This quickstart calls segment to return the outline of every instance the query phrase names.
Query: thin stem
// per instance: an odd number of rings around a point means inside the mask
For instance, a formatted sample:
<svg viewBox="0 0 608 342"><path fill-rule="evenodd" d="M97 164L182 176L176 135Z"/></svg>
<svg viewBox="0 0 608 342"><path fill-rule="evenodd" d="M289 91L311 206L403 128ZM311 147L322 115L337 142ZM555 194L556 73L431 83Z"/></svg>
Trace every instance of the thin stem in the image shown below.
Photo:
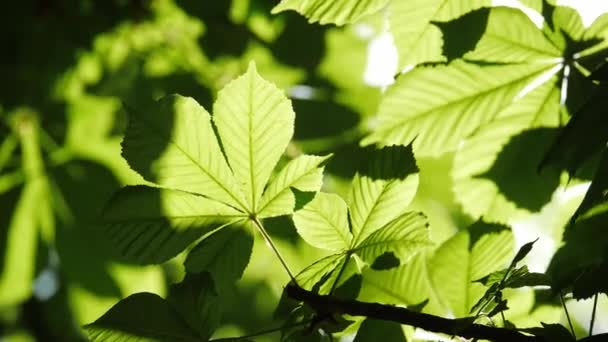
<svg viewBox="0 0 608 342"><path fill-rule="evenodd" d="M561 303L566 315L570 330L571 330L572 336L576 338L576 337L571 320L568 310L565 303L564 297L562 292L560 292L560 297Z"/></svg>
<svg viewBox="0 0 608 342"><path fill-rule="evenodd" d="M505 326L505 320L506 322L505 318L504 313L503 311L500 311L501 316L502 320L503 326Z"/></svg>
<svg viewBox="0 0 608 342"><path fill-rule="evenodd" d="M594 301L592 310L592 314L590 324L589 332L589 336L592 336L593 334L594 325L595 321L596 313L598 299L598 295L597 292L594 296Z"/></svg>
<svg viewBox="0 0 608 342"><path fill-rule="evenodd" d="M308 324L314 320L310 319L305 321L299 322L289 326L285 325L278 327L267 329L253 333L248 335L233 337L222 338L214 339L210 339L209 342L231 341L235 341L244 340L254 337L260 336L277 332L283 329L296 327Z"/></svg>
<svg viewBox="0 0 608 342"><path fill-rule="evenodd" d="M272 249L273 252L277 257L293 283L297 285L297 282L293 274L290 270L285 260L273 242L272 239L266 231L262 224L256 216L254 216L251 218L257 227L260 233L266 242L268 246Z"/></svg>
<svg viewBox="0 0 608 342"><path fill-rule="evenodd" d="M342 275L345 270L346 266L349 261L350 257L350 254L348 253L347 252L345 260L340 269L336 279L332 285L329 294L333 294L334 291L337 286Z"/></svg>

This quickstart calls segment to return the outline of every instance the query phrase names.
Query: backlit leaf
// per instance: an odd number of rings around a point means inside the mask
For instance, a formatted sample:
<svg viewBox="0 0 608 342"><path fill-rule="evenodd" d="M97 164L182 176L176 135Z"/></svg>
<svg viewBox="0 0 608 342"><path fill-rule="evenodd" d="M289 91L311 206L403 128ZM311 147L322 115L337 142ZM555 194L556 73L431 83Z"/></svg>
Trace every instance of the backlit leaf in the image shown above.
<svg viewBox="0 0 608 342"><path fill-rule="evenodd" d="M333 23L331 24L342 25L354 22L366 15L379 11L387 4L389 0L337 0L333 1L317 0L283 0L271 10L273 14L279 13L288 10L294 10L308 18L310 23L318 22L323 25Z"/></svg>
<svg viewBox="0 0 608 342"><path fill-rule="evenodd" d="M240 212L233 208L201 196L176 190L153 188L142 186L130 186L119 191L108 204L105 209L102 217L106 229L111 240L122 255L131 260L144 263L159 263L165 261L174 256L205 233L232 220L241 220L246 217Z"/></svg>
<svg viewBox="0 0 608 342"><path fill-rule="evenodd" d="M349 247L353 236L349 230L347 207L346 203L338 195L325 193L318 193L314 199L294 214L293 219L298 232L303 239L310 244L316 247L331 250L343 250Z"/></svg>

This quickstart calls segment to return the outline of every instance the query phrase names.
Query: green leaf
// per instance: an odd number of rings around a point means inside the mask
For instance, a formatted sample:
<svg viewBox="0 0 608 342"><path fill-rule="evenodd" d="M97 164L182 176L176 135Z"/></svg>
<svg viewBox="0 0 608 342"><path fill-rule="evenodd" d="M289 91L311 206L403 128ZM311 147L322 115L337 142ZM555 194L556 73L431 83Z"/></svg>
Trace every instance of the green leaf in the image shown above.
<svg viewBox="0 0 608 342"><path fill-rule="evenodd" d="M408 1L392 1L389 6L389 16L390 30L393 35L399 55L399 64L401 68L428 62L441 62L447 59L443 52L444 40L448 43L452 43L451 39L447 41L437 23L452 21L474 10L492 5L490 0L432 0L428 1L416 0Z"/></svg>
<svg viewBox="0 0 608 342"><path fill-rule="evenodd" d="M408 65L415 65L425 62L439 62L445 60L442 54L443 39L442 34L438 27L431 23L431 22L444 1L440 0L427 1L423 0L416 0L414 1L392 1L389 6L389 16L390 30L393 36L399 55L399 63L400 67L404 67Z"/></svg>
<svg viewBox="0 0 608 342"><path fill-rule="evenodd" d="M217 288L220 292L240 278L248 263L252 252L254 240L252 233L254 228L248 223L243 226L237 224L223 228L207 236L190 251L184 264L188 272L200 272L204 271L209 272L212 276Z"/></svg>
<svg viewBox="0 0 608 342"><path fill-rule="evenodd" d="M323 25L330 24L342 25L354 22L366 15L374 13L381 9L387 4L389 0L337 0L333 1L317 0L283 0L271 10L275 14L288 10L294 10L308 18L310 23L318 22Z"/></svg>
<svg viewBox="0 0 608 342"><path fill-rule="evenodd" d="M454 193L466 213L475 218L483 217L491 221L506 222L521 210L516 204L524 197L524 203L528 203L528 208L542 206L556 187L558 179L555 173L538 173L538 163L545 150L545 143L550 137L550 132L543 130L533 130L518 138L516 134L529 127L548 126L557 126L559 122L559 104L560 92L553 84L555 78L531 92L515 103L499 113L493 121L480 127L475 135L465 140L455 155L453 176L454 182ZM540 191L530 192L530 184L534 184ZM502 159L500 168L496 164L498 158ZM510 154L503 153L509 144ZM511 196L501 193L504 188Z"/></svg>
<svg viewBox="0 0 608 342"><path fill-rule="evenodd" d="M349 249L352 239L352 235L349 230L348 219L347 206L343 199L337 195L325 193L318 193L312 201L307 204L293 215L293 219L298 232L303 239L310 244L316 247L334 251Z"/></svg>
<svg viewBox="0 0 608 342"><path fill-rule="evenodd" d="M446 66L424 67L415 69L401 76L393 86L387 91L379 109L377 128L361 142L365 145L376 143L384 146L394 144L407 145L413 142L414 151L422 155L439 155L445 152L456 150L461 140L473 133L481 126L493 120L501 110L512 104L524 87L543 72L551 68L545 64L490 65L482 66L457 60Z"/></svg>
<svg viewBox="0 0 608 342"><path fill-rule="evenodd" d="M605 109L608 104L608 90L605 88L599 88L585 104L573 117L558 135L542 161L541 167L552 165L567 170L572 173L579 169L584 162L591 158L593 154L603 149L608 139L608 115L606 115Z"/></svg>
<svg viewBox="0 0 608 342"><path fill-rule="evenodd" d="M163 262L176 255L206 232L232 221L244 219L244 214L233 208L205 197L177 190L160 189L142 186L130 186L122 189L109 201L103 213L102 218L107 232L111 240L124 257L130 260L143 263L158 263Z"/></svg>
<svg viewBox="0 0 608 342"><path fill-rule="evenodd" d="M437 293L445 311L452 314L456 317L463 317L468 315L470 308L483 296L484 288L481 284L473 283L473 281L501 268L510 261L513 250L513 240L511 232L495 226L479 223L466 230L458 233L439 247L430 262L430 276L433 287Z"/></svg>
<svg viewBox="0 0 608 342"><path fill-rule="evenodd" d="M608 271L608 235L606 231L608 219L608 201L604 201L581 214L572 225L568 227L564 235L564 245L555 253L547 270L547 274L551 277L552 287L555 291L559 291L572 286L574 298L579 299L589 298L598 292L608 294L608 282L605 277L596 276Z"/></svg>
<svg viewBox="0 0 608 342"><path fill-rule="evenodd" d="M189 342L197 342L202 339L171 306L167 301L157 295L149 293L137 293L122 300L114 306L95 322L85 326L84 328L89 338L93 341L130 341L134 340L141 341L166 341Z"/></svg>
<svg viewBox="0 0 608 342"><path fill-rule="evenodd" d="M164 187L203 194L210 197L241 209L245 208L242 192L224 158L214 132L209 113L193 99L175 95L164 98L154 105L144 110L129 109L130 118L122 144L123 156L134 170L140 173L145 179L158 184Z"/></svg>
<svg viewBox="0 0 608 342"><path fill-rule="evenodd" d="M39 226L38 209L40 199L47 197L45 180L40 178L27 183L24 187L18 199L10 220L8 227L4 227L2 242L3 262L0 272L0 307L5 307L16 304L27 299L32 294L32 284L36 270L35 262L38 243ZM13 207L8 203L2 203L8 207Z"/></svg>
<svg viewBox="0 0 608 342"><path fill-rule="evenodd" d="M208 340L219 325L221 317L220 312L220 301L211 278L206 272L201 274L187 274L182 282L171 286L167 299L171 306L177 311L190 327L197 331L202 340Z"/></svg>
<svg viewBox="0 0 608 342"><path fill-rule="evenodd" d="M372 319L365 319L359 328L353 342L381 341L386 342L406 342L407 340L400 324L392 322Z"/></svg>
<svg viewBox="0 0 608 342"><path fill-rule="evenodd" d="M472 11L484 7L488 7L493 3L489 0L442 0L440 7L437 12L434 16L434 20L443 22L453 20L462 16Z"/></svg>
<svg viewBox="0 0 608 342"><path fill-rule="evenodd" d="M373 266L377 262L379 258L387 254L392 256L397 259L397 265L404 264L409 260L411 256L424 248L433 245L429 237L428 226L426 218L423 214L415 212L409 212L398 217L370 235L352 250L366 262Z"/></svg>
<svg viewBox="0 0 608 342"><path fill-rule="evenodd" d="M295 114L292 109L291 103L279 89L258 75L254 64L251 63L246 73L228 84L218 93L218 97L214 105L214 121L223 145L223 149L230 166L241 186L247 200L247 210L251 213L258 213L259 201L265 186L273 170L292 137Z"/></svg>
<svg viewBox="0 0 608 342"><path fill-rule="evenodd" d="M319 282L328 277L329 273L335 270L337 266L343 262L345 255L341 253L339 254L334 254L323 258L317 261L300 272L296 277L299 286L310 291L315 285L322 286Z"/></svg>
<svg viewBox="0 0 608 342"><path fill-rule="evenodd" d="M432 285L428 276L428 260L427 253L419 253L413 257L409 262L396 268L385 270L376 270L372 268L367 268L362 271L362 286L358 299L362 301L375 302L390 304L411 306L422 302L428 299L432 299L427 307L434 310L437 306L437 301L431 287Z"/></svg>
<svg viewBox="0 0 608 342"><path fill-rule="evenodd" d="M538 238L521 246L520 248L513 259L511 263L512 266L514 266L520 261L527 256L532 249L534 244L538 241Z"/></svg>
<svg viewBox="0 0 608 342"><path fill-rule="evenodd" d="M293 212L296 202L295 196L290 188L294 188L301 191L314 192L319 191L322 185L323 169L320 165L332 156L313 156L303 155L290 161L276 176L269 184L264 193L261 200L259 209L260 217L269 217L289 214Z"/></svg>
<svg viewBox="0 0 608 342"><path fill-rule="evenodd" d="M405 212L407 207L415 195L418 185L418 174L413 174L417 169L414 158L409 148L397 147L387 147L381 150L374 151L369 159L363 159L364 169L360 171L354 176L348 196L348 202L350 213L351 230L354 236L353 246L389 222Z"/></svg>
<svg viewBox="0 0 608 342"><path fill-rule="evenodd" d="M465 55L466 59L486 62L509 63L551 62L555 63L557 59L561 56L561 52L534 24L527 15L517 9L504 7L491 8L487 21L484 33L480 40L475 47L474 51L470 52Z"/></svg>

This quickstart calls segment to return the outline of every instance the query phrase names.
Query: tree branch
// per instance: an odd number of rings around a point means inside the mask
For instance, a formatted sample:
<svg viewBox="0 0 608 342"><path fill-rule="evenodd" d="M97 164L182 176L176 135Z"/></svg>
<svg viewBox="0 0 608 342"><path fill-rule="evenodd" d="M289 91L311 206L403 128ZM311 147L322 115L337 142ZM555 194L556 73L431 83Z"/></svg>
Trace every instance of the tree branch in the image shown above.
<svg viewBox="0 0 608 342"><path fill-rule="evenodd" d="M324 313L347 314L355 316L364 316L370 318L400 323L417 327L430 331L469 338L486 339L495 341L516 342L546 341L541 337L526 335L515 330L504 328L494 327L473 323L471 318L449 319L390 305L363 302L352 300L343 300L327 295L320 295L312 292L290 283L286 288L286 294L293 299L305 302L317 311Z"/></svg>

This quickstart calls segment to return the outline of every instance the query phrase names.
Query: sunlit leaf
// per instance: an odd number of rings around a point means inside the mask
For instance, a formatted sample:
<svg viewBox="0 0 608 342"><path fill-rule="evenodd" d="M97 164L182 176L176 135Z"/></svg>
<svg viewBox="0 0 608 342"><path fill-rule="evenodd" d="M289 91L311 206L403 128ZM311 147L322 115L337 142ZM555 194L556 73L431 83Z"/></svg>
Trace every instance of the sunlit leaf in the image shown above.
<svg viewBox="0 0 608 342"><path fill-rule="evenodd" d="M557 126L559 122L559 90L555 88L551 82L547 82L499 113L493 121L480 127L475 135L465 140L455 155L453 176L455 196L462 205L465 212L476 218L484 215L488 220L505 222L516 213L526 208L537 209L549 199L558 182L558 175L553 172L538 173L538 164L551 140L551 132L546 130L529 131L518 138L516 134L530 127ZM495 164L504 151L504 158L499 167ZM530 189L531 183L539 190L532 193ZM516 163L508 162L516 159Z"/></svg>
<svg viewBox="0 0 608 342"><path fill-rule="evenodd" d="M379 11L387 4L388 0L338 0L334 1L314 0L283 0L271 10L273 14L279 13L288 10L293 10L307 17L310 23L317 22L321 24L327 24L332 23L338 25L342 25L354 22L366 15Z"/></svg>
<svg viewBox="0 0 608 342"><path fill-rule="evenodd" d="M124 158L128 161L130 166L148 180L165 187L202 194L239 208L244 208L244 199L238 184L224 158L214 132L209 113L193 99L175 95L164 98L147 110L129 109L130 119L122 145Z"/></svg>
<svg viewBox="0 0 608 342"><path fill-rule="evenodd" d="M314 192L320 190L322 183L322 179L323 167L320 165L331 156L318 157L304 155L290 161L277 175L269 184L261 200L259 210L262 217L278 216L288 214L293 212L296 202L295 196L290 188L294 188L301 191Z"/></svg>
<svg viewBox="0 0 608 342"><path fill-rule="evenodd" d="M425 216L420 213L413 212L409 212L398 217L387 224L370 235L364 240L359 243L353 250L357 255L372 266L386 253L392 254L396 260L398 265L406 263L412 255L418 252L425 247L430 247L432 243L428 235L428 224Z"/></svg>
<svg viewBox="0 0 608 342"><path fill-rule="evenodd" d="M445 59L442 55L443 38L441 32L438 27L431 23L431 22L445 1L441 0L426 1L422 0L415 1L392 1L389 6L389 12L390 30L393 35L399 54L399 64L402 68L407 65L415 65L422 62L441 61Z"/></svg>
<svg viewBox="0 0 608 342"><path fill-rule="evenodd" d="M258 213L259 201L265 186L275 166L293 135L293 124L295 115L292 109L291 103L280 90L257 74L253 62L246 73L228 84L218 93L218 97L214 105L214 122L217 128L227 160L236 178L241 186L247 202L247 210L251 213Z"/></svg>
<svg viewBox="0 0 608 342"><path fill-rule="evenodd" d="M487 24L480 40L475 47L474 51L470 52L465 55L465 59L489 62L512 63L548 62L549 63L554 62L561 56L561 52L534 24L527 15L517 9L504 7L499 7L490 9Z"/></svg>
<svg viewBox="0 0 608 342"><path fill-rule="evenodd" d="M490 225L478 224L476 229L483 234L475 241L473 231L461 231L438 248L430 263L430 275L433 286L445 310L457 317L462 317L468 315L470 309L484 293L484 287L473 281L501 268L510 261L513 251L513 239L510 230L492 229Z"/></svg>
<svg viewBox="0 0 608 342"><path fill-rule="evenodd" d="M318 193L313 200L295 213L293 217L295 225L300 235L308 243L316 247L331 250L341 250L349 248L352 240L352 235L349 230L347 206L343 199L336 194Z"/></svg>
<svg viewBox="0 0 608 342"><path fill-rule="evenodd" d="M461 140L471 134L479 127L493 120L499 111L512 104L519 92L536 77L550 68L546 65L520 64L516 65L482 66L459 61L455 61L446 66L428 67L417 68L401 76L387 92L379 108L378 126L361 142L366 145L376 143L384 146L394 144L407 145L413 142L414 151L423 155L438 155L444 152L455 150Z"/></svg>
<svg viewBox="0 0 608 342"><path fill-rule="evenodd" d="M296 277L299 286L306 289L310 290L332 271L344 260L345 256L342 254L334 254L323 258L317 261L300 272Z"/></svg>
<svg viewBox="0 0 608 342"><path fill-rule="evenodd" d="M362 241L378 229L405 212L408 205L415 195L418 185L418 175L414 173L417 169L410 149L401 147L388 147L371 153L371 158L363 160L364 168L354 176L349 193L348 203L350 211L351 230L354 236L355 243Z"/></svg>

